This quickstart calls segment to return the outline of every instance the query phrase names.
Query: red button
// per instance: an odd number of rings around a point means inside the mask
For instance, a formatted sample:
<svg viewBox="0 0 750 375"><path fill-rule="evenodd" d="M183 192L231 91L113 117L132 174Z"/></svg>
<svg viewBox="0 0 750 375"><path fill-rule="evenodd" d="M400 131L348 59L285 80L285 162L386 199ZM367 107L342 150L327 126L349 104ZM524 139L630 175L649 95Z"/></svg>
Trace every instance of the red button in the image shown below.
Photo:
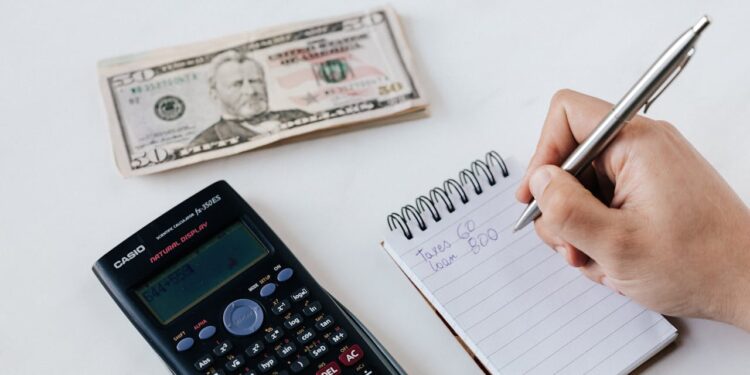
<svg viewBox="0 0 750 375"><path fill-rule="evenodd" d="M315 375L336 375L341 373L341 369L335 361L329 363L322 368L317 371Z"/></svg>
<svg viewBox="0 0 750 375"><path fill-rule="evenodd" d="M356 344L350 347L339 356L339 361L346 366L351 366L361 360L364 354L360 347Z"/></svg>

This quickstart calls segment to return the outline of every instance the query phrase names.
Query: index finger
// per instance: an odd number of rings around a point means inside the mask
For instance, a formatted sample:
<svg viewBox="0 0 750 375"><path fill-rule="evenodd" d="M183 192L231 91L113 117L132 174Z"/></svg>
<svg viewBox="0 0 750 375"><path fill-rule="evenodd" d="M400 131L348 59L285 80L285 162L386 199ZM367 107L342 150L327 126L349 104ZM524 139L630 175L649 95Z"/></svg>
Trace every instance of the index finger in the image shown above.
<svg viewBox="0 0 750 375"><path fill-rule="evenodd" d="M553 95L538 144L516 193L517 199L525 203L529 202L532 197L528 187L529 172L539 166L548 164L561 165L567 157L593 130L612 108L612 104L600 99L571 90L563 89Z"/></svg>

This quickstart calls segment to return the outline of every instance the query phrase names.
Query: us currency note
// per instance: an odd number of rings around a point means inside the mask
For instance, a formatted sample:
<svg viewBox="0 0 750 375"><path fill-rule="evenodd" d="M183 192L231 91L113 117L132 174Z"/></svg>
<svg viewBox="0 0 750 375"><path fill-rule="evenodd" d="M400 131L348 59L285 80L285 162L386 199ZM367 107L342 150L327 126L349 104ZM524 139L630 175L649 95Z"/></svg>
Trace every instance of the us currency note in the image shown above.
<svg viewBox="0 0 750 375"><path fill-rule="evenodd" d="M396 14L391 8L387 7L361 13L242 34L199 43L106 60L99 63L98 74L108 116L111 138L118 170L125 176L149 174L230 155L264 146L288 138L329 128L369 122L425 109L427 103L416 77L411 54Z"/></svg>

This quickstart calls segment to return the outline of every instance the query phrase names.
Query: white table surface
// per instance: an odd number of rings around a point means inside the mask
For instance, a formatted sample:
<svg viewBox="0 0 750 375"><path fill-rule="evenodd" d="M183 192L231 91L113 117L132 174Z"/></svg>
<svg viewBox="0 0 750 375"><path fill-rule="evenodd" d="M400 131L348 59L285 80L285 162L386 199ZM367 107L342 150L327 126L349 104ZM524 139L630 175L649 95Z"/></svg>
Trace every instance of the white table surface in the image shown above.
<svg viewBox="0 0 750 375"><path fill-rule="evenodd" d="M527 160L536 142L551 95L559 88L571 88L615 101L675 37L706 12L715 20L698 45L698 52L682 76L654 106L651 115L674 122L739 193L745 202L750 202L750 84L749 3L740 1L501 2L485 1L392 1L402 18L431 105L429 118L386 126L373 127L239 155L152 176L124 179L115 170L102 102L96 82L96 62L102 58L205 39L278 24L351 12L380 4L375 1L312 1L164 1L3 2L0 8L0 110L3 135L0 142L0 372L10 374L70 373L83 374L160 374L168 371L102 288L90 270L94 261L129 235L194 192L219 179L227 179L273 227L321 283L363 320L410 374L474 374L480 372L378 244L387 229L384 217L493 148L518 160ZM746 373L750 367L750 334L723 324L693 319L669 319L681 330L677 343L638 370L647 373Z"/></svg>

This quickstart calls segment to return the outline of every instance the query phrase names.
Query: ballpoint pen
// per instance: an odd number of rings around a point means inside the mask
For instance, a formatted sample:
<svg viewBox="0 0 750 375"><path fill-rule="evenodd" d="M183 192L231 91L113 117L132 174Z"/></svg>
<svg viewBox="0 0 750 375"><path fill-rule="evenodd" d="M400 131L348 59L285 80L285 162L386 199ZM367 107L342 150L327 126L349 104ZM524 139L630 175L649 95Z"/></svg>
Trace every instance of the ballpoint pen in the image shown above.
<svg viewBox="0 0 750 375"><path fill-rule="evenodd" d="M690 28L668 47L649 69L604 118L588 137L577 147L561 166L562 169L576 176L598 156L632 117L643 107L645 113L651 105L664 91L679 74L696 51L694 45L701 33L710 23L708 16L703 16L696 25ZM540 216L541 212L536 201L532 199L514 226L513 232L520 230Z"/></svg>

